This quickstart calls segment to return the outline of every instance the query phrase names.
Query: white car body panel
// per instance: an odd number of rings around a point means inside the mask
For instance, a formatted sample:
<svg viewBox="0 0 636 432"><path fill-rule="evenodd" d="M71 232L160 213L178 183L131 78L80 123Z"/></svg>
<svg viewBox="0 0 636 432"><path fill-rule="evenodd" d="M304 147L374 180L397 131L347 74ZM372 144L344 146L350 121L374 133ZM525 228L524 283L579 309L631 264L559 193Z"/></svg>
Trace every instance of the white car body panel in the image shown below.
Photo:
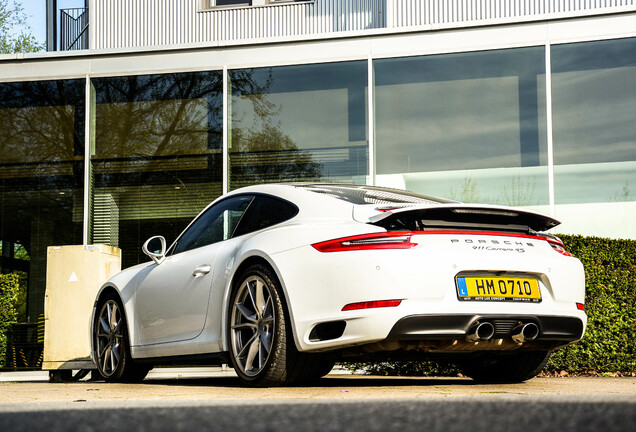
<svg viewBox="0 0 636 432"><path fill-rule="evenodd" d="M167 257L160 265L154 264L147 268L143 283L138 287L136 305L144 305L136 309L139 337L138 345L148 345L174 342L193 339L202 332L206 319L212 282L215 271L216 252L222 245L215 244ZM194 273L199 269L207 269L208 274Z"/></svg>
<svg viewBox="0 0 636 432"><path fill-rule="evenodd" d="M386 338L395 322L402 317L413 315L445 315L466 313L575 316L585 321L585 314L572 306L576 303L584 303L584 275L582 266L578 260L561 256L553 252L547 242L533 241L538 244L532 249L526 247L524 253L504 251L474 251L470 244L458 244L455 249L450 249L451 240L463 236L443 235L422 235L413 237L418 247L406 250L360 251L321 253L309 246L277 255L275 259L287 286L304 287L290 295L288 300L297 317L294 321L299 349L304 350L333 348L353 343L368 343ZM536 304L505 302L458 302L454 276L461 272L478 270L511 272L539 277L543 302ZM343 337L333 341L309 342L308 336L315 323L343 320L348 322ZM399 307L382 310L340 311L346 304L381 299L399 299L404 301ZM297 261L314 263L311 267L298 270ZM554 261L546 262L545 253L555 254ZM489 236L474 236L475 240L488 240ZM518 255L523 255L524 261L520 264Z"/></svg>

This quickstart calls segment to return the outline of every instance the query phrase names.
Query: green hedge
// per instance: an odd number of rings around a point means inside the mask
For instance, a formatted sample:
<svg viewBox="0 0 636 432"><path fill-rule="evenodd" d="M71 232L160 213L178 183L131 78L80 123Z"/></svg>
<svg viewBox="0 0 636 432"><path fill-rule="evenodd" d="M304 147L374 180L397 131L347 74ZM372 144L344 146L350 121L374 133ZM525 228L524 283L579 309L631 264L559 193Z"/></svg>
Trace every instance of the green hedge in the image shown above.
<svg viewBox="0 0 636 432"><path fill-rule="evenodd" d="M8 332L17 319L17 312L15 306L19 290L19 285L18 276L12 274L0 275L0 368L4 367L6 356L7 341L8 337Z"/></svg>
<svg viewBox="0 0 636 432"><path fill-rule="evenodd" d="M636 240L616 240L592 237L560 235L568 251L581 260L585 268L586 276L586 290L585 311L588 316L588 325L584 338L578 342L553 353L544 371L564 371L570 374L584 373L593 371L601 373L614 372L636 373ZM350 369L384 375L420 375L455 376L459 370L452 365L442 364L432 361L421 362L388 362L372 364L351 364Z"/></svg>
<svg viewBox="0 0 636 432"><path fill-rule="evenodd" d="M588 316L588 326L584 338L579 342L553 353L546 369L564 370L570 373L578 373L587 371L610 372L636 372L636 240L613 240L593 237L571 236L562 235L566 248L584 264L586 275L586 298L585 311Z"/></svg>

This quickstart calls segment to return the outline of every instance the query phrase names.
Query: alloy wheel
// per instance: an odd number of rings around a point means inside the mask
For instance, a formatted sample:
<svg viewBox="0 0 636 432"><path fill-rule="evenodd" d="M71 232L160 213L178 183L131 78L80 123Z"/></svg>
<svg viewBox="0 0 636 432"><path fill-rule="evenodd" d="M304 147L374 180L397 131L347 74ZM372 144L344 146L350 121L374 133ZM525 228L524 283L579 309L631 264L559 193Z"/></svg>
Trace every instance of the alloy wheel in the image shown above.
<svg viewBox="0 0 636 432"><path fill-rule="evenodd" d="M123 319L122 312L118 303L113 300L107 300L103 305L99 313L96 324L95 333L96 359L100 370L103 376L108 377L114 374L122 360L124 335L123 332Z"/></svg>
<svg viewBox="0 0 636 432"><path fill-rule="evenodd" d="M259 374L265 367L274 343L275 315L272 295L270 286L259 276L250 276L243 281L238 290L232 307L231 320L231 346L234 357L241 373L249 377L253 377Z"/></svg>

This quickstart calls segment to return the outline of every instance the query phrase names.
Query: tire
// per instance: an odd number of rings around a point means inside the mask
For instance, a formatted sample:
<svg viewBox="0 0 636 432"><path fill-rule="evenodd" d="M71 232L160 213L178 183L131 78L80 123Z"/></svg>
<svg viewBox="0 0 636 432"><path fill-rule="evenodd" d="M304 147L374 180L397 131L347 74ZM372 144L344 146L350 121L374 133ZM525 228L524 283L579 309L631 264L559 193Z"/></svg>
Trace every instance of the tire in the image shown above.
<svg viewBox="0 0 636 432"><path fill-rule="evenodd" d="M549 359L550 351L528 351L510 355L489 356L464 363L462 369L463 374L470 377L474 380L481 383L519 383L530 379L536 376L543 368Z"/></svg>
<svg viewBox="0 0 636 432"><path fill-rule="evenodd" d="M150 367L135 363L130 354L127 324L121 300L115 294L107 294L98 304L92 333L93 337L93 351L96 362L97 370L103 379L108 382L141 382L149 372Z"/></svg>
<svg viewBox="0 0 636 432"><path fill-rule="evenodd" d="M312 383L329 374L335 365L336 362L318 354L312 354L316 357L310 370L309 369L301 381L304 383Z"/></svg>
<svg viewBox="0 0 636 432"><path fill-rule="evenodd" d="M261 387L290 385L299 381L306 373L306 356L298 352L295 346L290 323L287 315L280 284L274 273L268 267L259 264L250 267L237 278L229 306L227 334L231 362L240 380L248 386Z"/></svg>

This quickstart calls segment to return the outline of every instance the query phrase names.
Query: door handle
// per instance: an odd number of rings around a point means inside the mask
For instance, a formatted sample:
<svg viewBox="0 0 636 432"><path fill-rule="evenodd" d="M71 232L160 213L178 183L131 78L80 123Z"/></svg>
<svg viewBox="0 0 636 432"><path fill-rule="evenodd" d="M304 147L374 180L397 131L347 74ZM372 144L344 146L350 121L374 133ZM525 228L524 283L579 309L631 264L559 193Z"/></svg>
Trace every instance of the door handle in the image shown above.
<svg viewBox="0 0 636 432"><path fill-rule="evenodd" d="M202 265L200 266L194 270L193 275L195 277L199 277L203 276L207 274L211 271L211 266L209 265Z"/></svg>

